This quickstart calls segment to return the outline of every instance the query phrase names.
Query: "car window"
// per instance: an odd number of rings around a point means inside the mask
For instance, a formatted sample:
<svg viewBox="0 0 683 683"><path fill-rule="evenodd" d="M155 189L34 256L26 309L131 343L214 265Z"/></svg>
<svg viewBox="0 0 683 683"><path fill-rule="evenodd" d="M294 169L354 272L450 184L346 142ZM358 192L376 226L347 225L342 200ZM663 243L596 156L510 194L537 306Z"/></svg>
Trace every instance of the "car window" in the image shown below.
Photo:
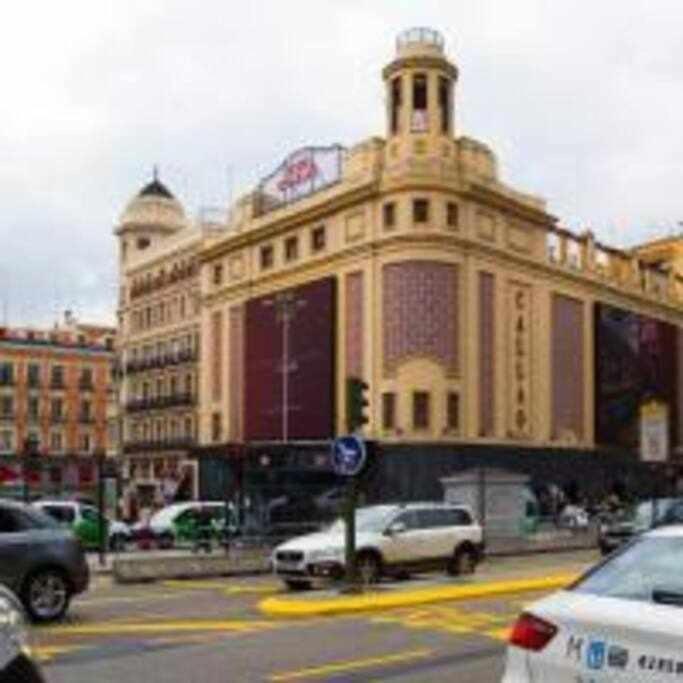
<svg viewBox="0 0 683 683"><path fill-rule="evenodd" d="M640 537L621 552L616 554L589 574L573 588L576 592L639 601L651 602L656 591L664 591L683 595L683 537L654 536L656 537Z"/></svg>
<svg viewBox="0 0 683 683"><path fill-rule="evenodd" d="M92 508L84 507L81 511L81 516L87 521L91 522L98 523L100 518L98 512Z"/></svg>
<svg viewBox="0 0 683 683"><path fill-rule="evenodd" d="M667 511L664 517L664 521L667 523L683 523L683 502L677 502L670 507Z"/></svg>
<svg viewBox="0 0 683 683"><path fill-rule="evenodd" d="M417 511L418 524L420 529L428 529L437 528L443 526L443 518L440 512L442 511L435 509L422 509Z"/></svg>
<svg viewBox="0 0 683 683"><path fill-rule="evenodd" d="M40 510L47 514L58 522L66 524L72 524L75 518L75 512L73 508L68 506L62 506L44 505L40 506Z"/></svg>
<svg viewBox="0 0 683 683"><path fill-rule="evenodd" d="M407 530L413 530L421 528L420 525L420 520L417 511L413 510L409 510L402 513L392 520L391 524L403 523Z"/></svg>
<svg viewBox="0 0 683 683"><path fill-rule="evenodd" d="M15 533L33 529L54 528L58 527L57 522L46 514L36 509L0 508L0 534L7 533Z"/></svg>
<svg viewBox="0 0 683 683"><path fill-rule="evenodd" d="M447 519L447 526L468 526L472 524L472 518L468 511L463 509L449 509L443 511Z"/></svg>

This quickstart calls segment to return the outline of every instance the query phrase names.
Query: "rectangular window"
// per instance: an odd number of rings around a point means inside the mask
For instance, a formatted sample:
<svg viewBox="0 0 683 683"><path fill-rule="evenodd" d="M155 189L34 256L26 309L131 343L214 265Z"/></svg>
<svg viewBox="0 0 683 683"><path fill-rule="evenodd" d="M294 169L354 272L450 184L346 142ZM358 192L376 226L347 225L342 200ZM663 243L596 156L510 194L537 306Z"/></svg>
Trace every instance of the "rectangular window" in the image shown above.
<svg viewBox="0 0 683 683"><path fill-rule="evenodd" d="M85 367L81 369L79 385L80 389L93 389L93 372L92 368Z"/></svg>
<svg viewBox="0 0 683 683"><path fill-rule="evenodd" d="M212 442L220 442L222 438L222 425L221 414L216 412L212 414Z"/></svg>
<svg viewBox="0 0 683 683"><path fill-rule="evenodd" d="M12 396L3 396L0 400L0 412L3 417L13 417L14 409L14 401Z"/></svg>
<svg viewBox="0 0 683 683"><path fill-rule="evenodd" d="M458 205L452 202L448 202L446 206L446 222L448 227L457 227L459 220L459 214Z"/></svg>
<svg viewBox="0 0 683 683"><path fill-rule="evenodd" d="M413 393L413 428L416 430L421 430L428 429L430 425L430 396L428 392L417 391Z"/></svg>
<svg viewBox="0 0 683 683"><path fill-rule="evenodd" d="M50 436L50 450L54 452L61 452L63 449L63 440L61 432L52 432Z"/></svg>
<svg viewBox="0 0 683 683"><path fill-rule="evenodd" d="M396 428L396 394L392 392L387 392L382 394L382 422L384 430L392 430Z"/></svg>
<svg viewBox="0 0 683 683"><path fill-rule="evenodd" d="M424 74L415 74L413 78L413 109L416 111L422 111L427 109L428 96L427 95L427 76Z"/></svg>
<svg viewBox="0 0 683 683"><path fill-rule="evenodd" d="M272 267L274 262L274 253L272 245L261 246L260 255L260 259L261 269L268 269Z"/></svg>
<svg viewBox="0 0 683 683"><path fill-rule="evenodd" d="M27 381L29 388L38 388L40 385L40 365L32 363L28 365L27 372Z"/></svg>
<svg viewBox="0 0 683 683"><path fill-rule="evenodd" d="M9 386L14 385L14 367L12 363L4 362L0 364L0 385Z"/></svg>
<svg viewBox="0 0 683 683"><path fill-rule="evenodd" d="M324 250L326 245L326 234L324 226L320 226L312 230L311 235L311 250L314 252L318 252Z"/></svg>
<svg viewBox="0 0 683 683"><path fill-rule="evenodd" d="M426 199L414 199L413 202L413 223L424 223L428 222L429 218L429 201Z"/></svg>
<svg viewBox="0 0 683 683"><path fill-rule="evenodd" d="M395 217L395 202L388 202L383 205L383 225L385 229L390 229L394 227L396 222Z"/></svg>
<svg viewBox="0 0 683 683"><path fill-rule="evenodd" d="M285 242L285 261L290 262L296 260L298 257L298 237L288 237Z"/></svg>
<svg viewBox="0 0 683 683"><path fill-rule="evenodd" d="M402 102L402 84L401 77L397 77L392 80L391 85L391 134L398 134L400 127L400 114Z"/></svg>
<svg viewBox="0 0 683 683"><path fill-rule="evenodd" d="M456 392L447 392L447 404L446 408L447 418L447 426L448 430L455 431L459 430L459 394Z"/></svg>
<svg viewBox="0 0 683 683"><path fill-rule="evenodd" d="M5 452L14 451L14 435L13 431L9 430L2 430L0 433L0 451Z"/></svg>
<svg viewBox="0 0 683 683"><path fill-rule="evenodd" d="M90 422L92 418L91 409L91 402L86 400L81 401L80 408L80 418L82 422Z"/></svg>
<svg viewBox="0 0 683 683"><path fill-rule="evenodd" d="M442 77L439 78L438 94L440 114L441 132L445 134L449 133L451 129L451 83L449 79Z"/></svg>
<svg viewBox="0 0 683 683"><path fill-rule="evenodd" d="M39 400L36 398L28 398L28 415L29 419L37 419L39 416Z"/></svg>
<svg viewBox="0 0 683 683"><path fill-rule="evenodd" d="M80 434L79 444L80 442L80 450L85 453L90 452L91 448L91 439L90 434L86 433Z"/></svg>
<svg viewBox="0 0 683 683"><path fill-rule="evenodd" d="M52 367L51 372L51 387L54 389L63 389L65 385L64 382L64 366L57 365Z"/></svg>
<svg viewBox="0 0 683 683"><path fill-rule="evenodd" d="M222 284L223 278L223 268L222 264L216 264L213 268L213 284L218 285Z"/></svg>

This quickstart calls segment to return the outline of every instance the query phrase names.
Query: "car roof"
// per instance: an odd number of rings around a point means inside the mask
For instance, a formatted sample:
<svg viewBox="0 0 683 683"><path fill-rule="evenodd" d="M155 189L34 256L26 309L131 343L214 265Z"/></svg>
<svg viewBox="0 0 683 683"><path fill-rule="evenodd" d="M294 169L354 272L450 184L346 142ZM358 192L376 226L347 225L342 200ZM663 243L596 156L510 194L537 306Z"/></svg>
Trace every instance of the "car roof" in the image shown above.
<svg viewBox="0 0 683 683"><path fill-rule="evenodd" d="M26 508L26 504L20 501L8 498L0 498L0 505L6 508L22 509Z"/></svg>
<svg viewBox="0 0 683 683"><path fill-rule="evenodd" d="M436 501L427 501L423 502L418 502L400 503L376 505L372 506L367 506L361 509L387 510L387 512L394 511L425 509L448 510L459 509L471 512L470 506L458 503L451 503Z"/></svg>

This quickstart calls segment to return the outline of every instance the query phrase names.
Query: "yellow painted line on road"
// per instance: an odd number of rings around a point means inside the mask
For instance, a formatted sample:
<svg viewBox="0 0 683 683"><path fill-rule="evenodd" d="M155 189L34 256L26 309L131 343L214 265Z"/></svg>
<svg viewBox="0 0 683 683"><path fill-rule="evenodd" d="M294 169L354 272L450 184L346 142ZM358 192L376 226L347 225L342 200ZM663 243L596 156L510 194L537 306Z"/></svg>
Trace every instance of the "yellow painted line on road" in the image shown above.
<svg viewBox="0 0 683 683"><path fill-rule="evenodd" d="M332 663L326 665L293 671L273 674L269 677L269 681L290 681L323 677L333 674L383 666L429 657L434 652L429 649L420 649L399 653L363 659L352 660Z"/></svg>
<svg viewBox="0 0 683 683"><path fill-rule="evenodd" d="M160 583L162 585L169 588L184 588L194 590L224 589L228 583L228 581L205 580L166 580Z"/></svg>
<svg viewBox="0 0 683 683"><path fill-rule="evenodd" d="M63 636L129 635L136 634L186 632L200 631L209 632L233 631L246 632L276 628L278 624L273 622L261 621L212 620L169 620L171 621L152 622L96 623L50 629L51 633Z"/></svg>
<svg viewBox="0 0 683 683"><path fill-rule="evenodd" d="M121 603L144 602L149 602L165 600L172 598L178 598L179 592L167 592L165 593L139 594L132 596L121 596L106 598L78 599L73 603L80 606L115 604Z"/></svg>
<svg viewBox="0 0 683 683"><path fill-rule="evenodd" d="M219 590L228 595L253 594L275 594L282 590L279 584L265 584L229 585L230 581L173 580L168 580L161 583L164 586L170 588L183 588L191 590Z"/></svg>
<svg viewBox="0 0 683 683"><path fill-rule="evenodd" d="M39 662L44 663L51 661L58 655L69 653L83 648L80 646L38 646L30 648L30 651L33 657Z"/></svg>
<svg viewBox="0 0 683 683"><path fill-rule="evenodd" d="M243 586L245 587L236 586L225 589L223 592L229 595L248 594L275 594L281 592L282 590L280 586L275 585L271 586Z"/></svg>
<svg viewBox="0 0 683 683"><path fill-rule="evenodd" d="M259 605L261 611L271 617L288 618L322 616L379 611L443 602L494 598L499 596L526 592L555 590L567 586L577 577L573 573L519 580L451 585L442 585L409 591L397 590L367 593L359 596L344 596L325 599L310 598L306 599L295 599L287 597L273 597L263 600Z"/></svg>

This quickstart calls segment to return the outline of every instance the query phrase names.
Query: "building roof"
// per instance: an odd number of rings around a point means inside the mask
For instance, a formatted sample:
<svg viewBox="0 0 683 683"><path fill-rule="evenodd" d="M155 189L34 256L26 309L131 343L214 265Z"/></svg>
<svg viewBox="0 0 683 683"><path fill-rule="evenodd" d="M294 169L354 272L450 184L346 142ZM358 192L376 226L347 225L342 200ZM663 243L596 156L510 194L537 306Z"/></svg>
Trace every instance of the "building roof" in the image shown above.
<svg viewBox="0 0 683 683"><path fill-rule="evenodd" d="M164 184L155 177L153 180L143 187L137 196L155 196L164 197L170 199L175 199L174 195L170 191Z"/></svg>

